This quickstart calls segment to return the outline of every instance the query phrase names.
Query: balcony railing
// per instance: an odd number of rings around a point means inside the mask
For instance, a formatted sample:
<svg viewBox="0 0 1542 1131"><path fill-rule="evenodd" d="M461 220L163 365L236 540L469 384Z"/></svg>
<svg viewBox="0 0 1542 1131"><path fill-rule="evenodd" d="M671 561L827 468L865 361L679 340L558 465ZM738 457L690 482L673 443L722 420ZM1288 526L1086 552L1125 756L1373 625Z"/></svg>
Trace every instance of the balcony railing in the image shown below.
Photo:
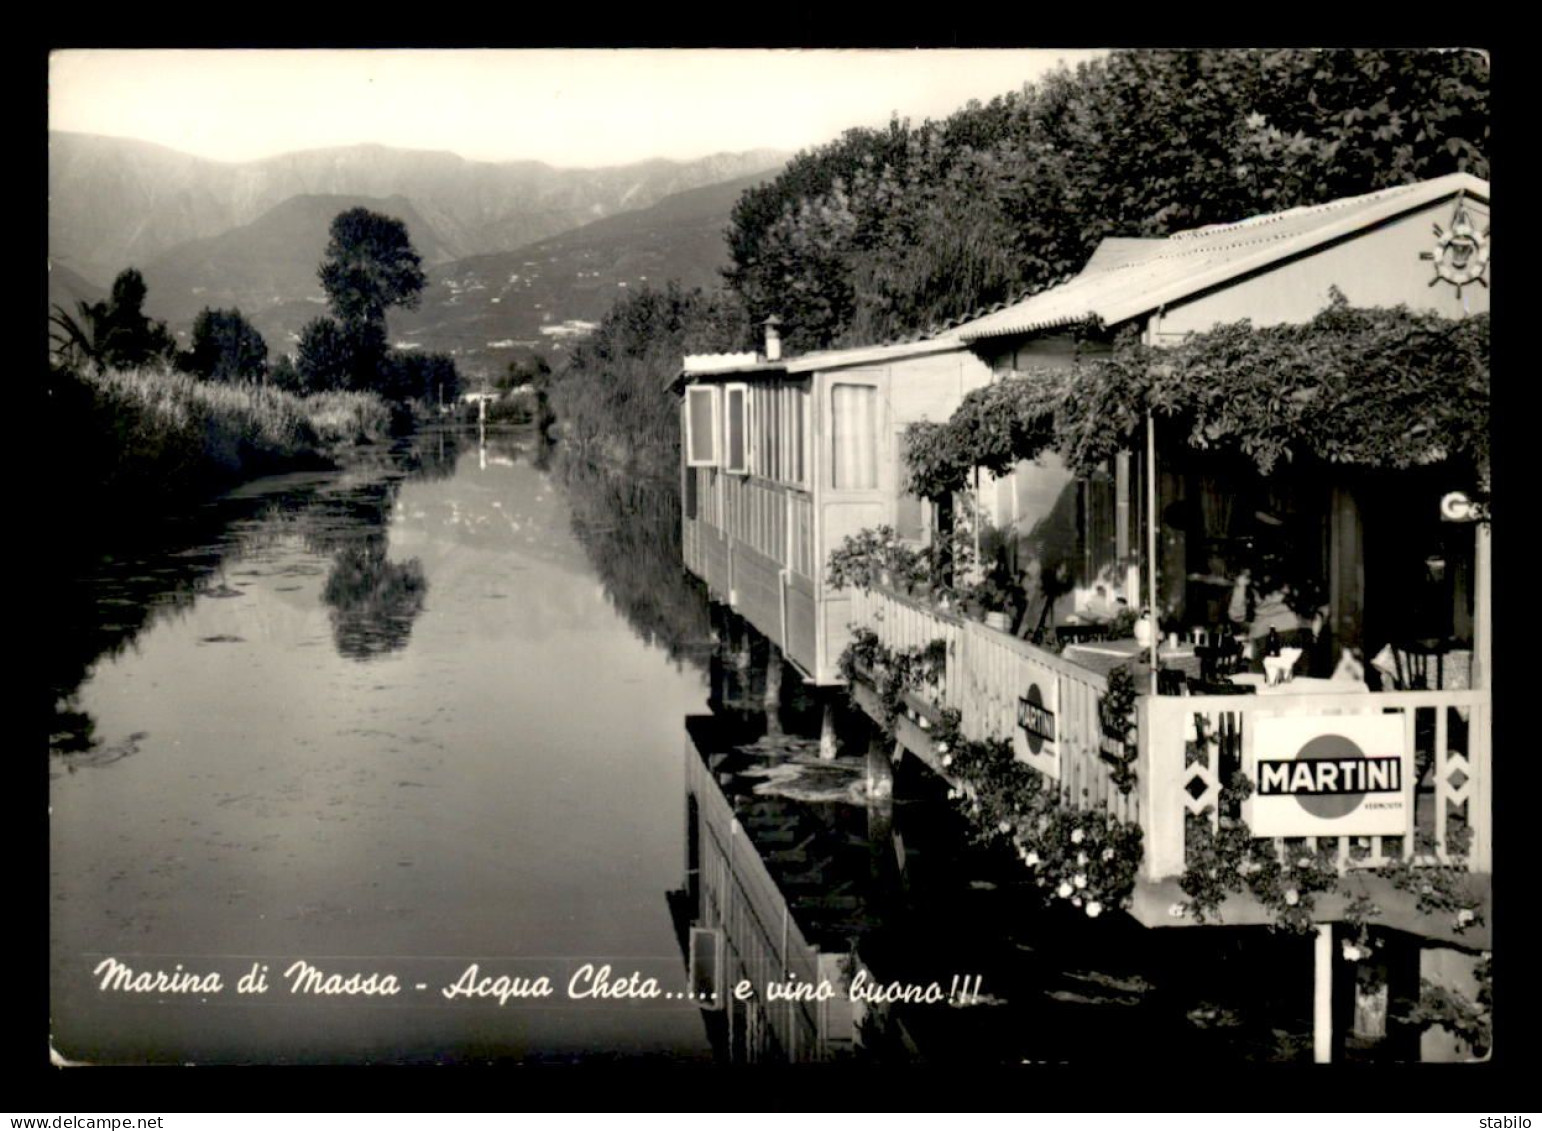
<svg viewBox="0 0 1542 1131"><path fill-rule="evenodd" d="M1403 777L1404 811L1413 817L1404 834L1396 836L1302 838L1312 850L1329 847L1341 870L1377 867L1401 858L1434 865L1464 862L1469 871L1484 873L1491 871L1490 695L1484 690L1445 690L1322 695L1145 697L1136 703L1139 728L1138 776L1145 799L1145 877L1154 881L1184 872L1190 814L1215 827L1223 813L1222 788L1230 770L1251 764L1258 719L1270 717L1397 714L1402 718L1403 756L1414 771ZM1284 853L1287 841L1275 837L1277 849Z"/></svg>
<svg viewBox="0 0 1542 1131"><path fill-rule="evenodd" d="M1231 771L1250 764L1259 719L1270 717L1398 714L1402 720L1404 810L1409 816L1402 835L1327 838L1342 871L1408 860L1416 864L1460 863L1473 872L1491 872L1490 693L1484 690L1278 694L1247 696L1141 696L1137 702L1136 788L1125 794L1113 783L1113 766L1099 755L1103 736L1097 701L1108 690L1104 677L1014 637L905 596L875 588L852 594L853 627L870 628L888 649L923 648L938 638L947 642L947 661L939 686L922 694L933 706L959 709L963 734L972 739L1012 737L1017 757L1057 780L1062 803L1080 809L1099 809L1143 827L1145 848L1142 879L1154 883L1182 875L1186 866L1186 838L1191 816L1216 825L1227 800L1221 791ZM1024 717L1035 719L1041 742L1031 744ZM1031 687L1041 703L1033 713L1023 707ZM1318 837L1292 839L1318 849ZM1053 741L1042 740L1052 718Z"/></svg>
<svg viewBox="0 0 1542 1131"><path fill-rule="evenodd" d="M1139 821L1140 798L1136 792L1125 793L1115 785L1112 765L1102 759L1098 701L1108 688L1104 677L1017 638L902 595L877 588L852 593L853 626L870 628L888 649L923 648L939 637L947 643L947 658L940 685L928 695L934 706L958 709L962 734L973 740L1012 737L1018 757L1058 782L1062 803L1080 809L1102 809L1126 821ZM1039 717L1052 728L1053 736L1033 743L1019 722L1029 688L1037 688Z"/></svg>

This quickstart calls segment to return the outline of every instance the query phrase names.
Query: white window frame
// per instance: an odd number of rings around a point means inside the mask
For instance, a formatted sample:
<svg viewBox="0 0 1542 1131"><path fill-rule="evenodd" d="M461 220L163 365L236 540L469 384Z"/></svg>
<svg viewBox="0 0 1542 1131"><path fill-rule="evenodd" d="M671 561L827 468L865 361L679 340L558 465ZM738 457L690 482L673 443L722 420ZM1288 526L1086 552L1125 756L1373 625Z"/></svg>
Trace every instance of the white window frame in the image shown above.
<svg viewBox="0 0 1542 1131"><path fill-rule="evenodd" d="M748 476L752 464L753 442L752 428L753 420L750 386L745 383L731 383L723 386L723 431L722 466L725 473ZM743 465L731 466L732 446L730 439L730 429L732 425L732 396L737 391L740 395L739 425L742 437Z"/></svg>
<svg viewBox="0 0 1542 1131"><path fill-rule="evenodd" d="M686 467L717 467L720 462L720 447L721 393L716 385L689 385L685 391L684 411L685 421ZM703 458L695 458L696 438L692 421L691 398L705 394L710 402L708 438L713 446L710 455Z"/></svg>
<svg viewBox="0 0 1542 1131"><path fill-rule="evenodd" d="M824 449L827 460L827 489L833 492L871 495L882 492L885 475L884 463L887 453L888 438L885 431L888 419L887 405L881 383L862 374L848 378L842 374L832 374L825 389L824 405L829 423ZM874 397L873 407L875 418L873 423L874 433L872 437L875 481L872 487L838 487L835 480L837 469L835 457L835 392L840 387L851 387L871 389Z"/></svg>
<svg viewBox="0 0 1542 1131"><path fill-rule="evenodd" d="M801 470L799 485L806 491L813 491L815 478L814 465L817 445L813 435L813 404L815 393L814 383L811 379L807 387L799 389L799 409L802 419L802 432L798 439L799 451L796 458Z"/></svg>

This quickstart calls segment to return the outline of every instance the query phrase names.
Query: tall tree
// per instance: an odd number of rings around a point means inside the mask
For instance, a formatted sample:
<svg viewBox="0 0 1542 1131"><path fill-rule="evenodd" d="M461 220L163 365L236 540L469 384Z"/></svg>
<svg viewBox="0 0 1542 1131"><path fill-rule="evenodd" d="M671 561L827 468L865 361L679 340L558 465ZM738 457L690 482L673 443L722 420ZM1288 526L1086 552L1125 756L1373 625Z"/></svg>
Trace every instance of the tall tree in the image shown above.
<svg viewBox="0 0 1542 1131"><path fill-rule="evenodd" d="M418 304L427 280L403 222L359 207L338 214L330 225L330 239L317 274L327 295L333 318L315 319L302 330L295 361L296 374L308 389L373 389L399 400L418 395L422 364L414 362L403 367L387 348L386 311L393 306L412 308ZM414 388L404 393L403 380Z"/></svg>
<svg viewBox="0 0 1542 1131"><path fill-rule="evenodd" d="M336 216L330 227L330 239L318 274L335 316L345 324L384 322L386 310L394 305L414 309L426 284L420 256L412 247L404 222L357 206Z"/></svg>

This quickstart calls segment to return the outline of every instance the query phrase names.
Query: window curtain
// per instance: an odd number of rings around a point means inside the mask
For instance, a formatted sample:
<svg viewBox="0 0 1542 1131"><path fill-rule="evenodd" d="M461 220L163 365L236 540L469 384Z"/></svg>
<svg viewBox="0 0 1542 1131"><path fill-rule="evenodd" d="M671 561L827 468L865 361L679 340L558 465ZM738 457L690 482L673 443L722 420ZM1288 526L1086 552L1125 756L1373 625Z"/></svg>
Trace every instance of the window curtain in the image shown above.
<svg viewBox="0 0 1542 1131"><path fill-rule="evenodd" d="M877 485L877 388L864 385L834 385L832 391L832 488L839 490L875 489Z"/></svg>

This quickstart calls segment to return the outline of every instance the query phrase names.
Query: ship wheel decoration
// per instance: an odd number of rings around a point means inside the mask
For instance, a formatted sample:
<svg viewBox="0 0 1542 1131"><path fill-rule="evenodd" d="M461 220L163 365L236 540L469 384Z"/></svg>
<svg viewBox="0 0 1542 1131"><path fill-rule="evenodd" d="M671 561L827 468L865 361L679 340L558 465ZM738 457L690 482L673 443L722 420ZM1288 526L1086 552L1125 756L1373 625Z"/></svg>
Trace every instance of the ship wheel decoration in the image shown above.
<svg viewBox="0 0 1542 1131"><path fill-rule="evenodd" d="M1487 226L1480 233L1459 196L1448 230L1434 224L1435 251L1423 253L1422 257L1435 263L1435 276L1428 284L1433 286L1442 281L1455 285L1458 299L1464 287L1477 284L1487 287L1486 273L1490 255L1490 236Z"/></svg>

